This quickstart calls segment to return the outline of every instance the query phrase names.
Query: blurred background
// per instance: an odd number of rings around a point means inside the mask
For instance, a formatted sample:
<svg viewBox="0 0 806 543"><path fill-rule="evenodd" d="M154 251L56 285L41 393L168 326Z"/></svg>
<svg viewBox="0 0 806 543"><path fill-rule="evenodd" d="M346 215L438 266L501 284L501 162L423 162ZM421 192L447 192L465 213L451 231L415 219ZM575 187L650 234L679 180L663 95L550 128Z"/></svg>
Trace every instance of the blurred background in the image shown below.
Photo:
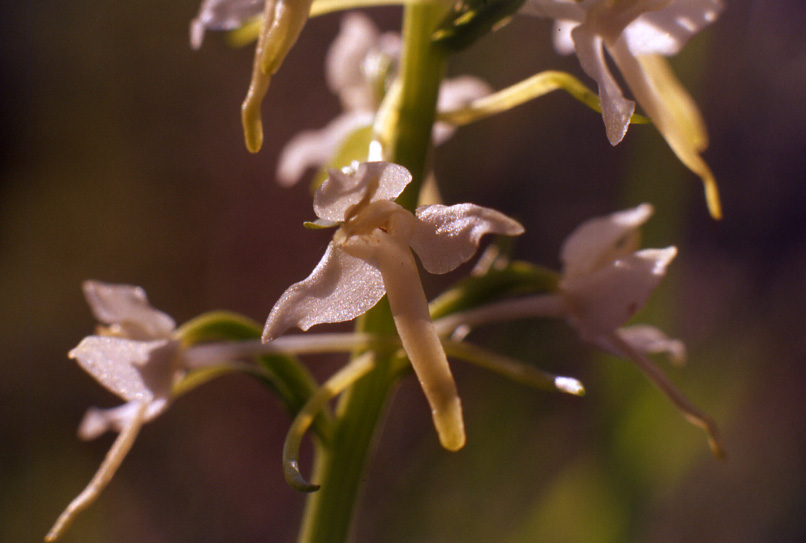
<svg viewBox="0 0 806 543"><path fill-rule="evenodd" d="M355 534L355 542L806 542L806 433L805 416L806 200L806 4L798 0L733 0L718 22L688 45L673 64L703 110L713 143L705 156L720 181L726 218L717 224L707 216L699 180L680 165L652 126L634 126L617 149L607 144L601 118L560 92L461 130L436 153L434 166L448 203L469 201L503 210L527 225L514 256L555 267L561 240L582 220L650 200L658 211L645 230L645 247L679 246L680 253L661 289L637 320L656 324L688 343L690 362L683 370L663 366L682 390L720 423L729 455L724 463L711 457L701 431L688 424L630 363L598 355L561 322L530 322L481 330L472 339L585 383L589 394L581 400L527 389L461 363L453 363L467 416L468 444L459 454L440 450L421 393L411 376L399 386L369 470ZM95 325L79 288L85 278L142 285L153 304L181 322L213 308L236 310L261 322L286 286L305 277L318 260L330 234L303 230L300 223L313 217L306 188L280 189L273 180L279 149L298 130L321 127L340 111L324 82L323 65L328 45L338 31L340 14L311 20L272 84L263 110L267 144L259 155L248 155L242 143L238 110L249 80L252 48L231 50L220 35L210 35L197 53L188 47L188 23L199 7L191 0L12 2L4 4L0 120L0 346L0 542L39 542L63 508L87 484L114 438L110 434L90 443L77 440L76 429L86 408L119 403L65 356ZM304 499L283 482L279 456L289 419L269 394L247 377L231 376L212 382L176 402L167 413L145 427L124 464L96 505L80 516L64 542L293 542ZM475 74L501 89L543 69L564 69L585 79L576 59L554 55L547 21L521 17L451 60L450 74ZM383 29L399 28L400 8L367 11ZM326 377L343 359L311 359L317 376ZM427 279L431 296L460 275Z"/></svg>

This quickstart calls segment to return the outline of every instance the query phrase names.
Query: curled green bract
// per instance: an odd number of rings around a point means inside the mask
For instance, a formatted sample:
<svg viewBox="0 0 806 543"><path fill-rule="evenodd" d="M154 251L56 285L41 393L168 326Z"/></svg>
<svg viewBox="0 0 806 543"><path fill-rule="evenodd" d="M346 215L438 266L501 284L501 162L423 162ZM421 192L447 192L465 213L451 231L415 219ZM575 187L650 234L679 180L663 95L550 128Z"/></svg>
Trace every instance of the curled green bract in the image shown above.
<svg viewBox="0 0 806 543"><path fill-rule="evenodd" d="M339 370L315 392L300 410L292 423L286 438L283 449L283 470L287 483L292 487L302 492L312 492L318 490L320 486L308 482L302 475L299 468L299 452L302 440L305 434L317 415L325 407L327 403L371 370L374 366L374 359L372 353L367 353L354 359L350 363Z"/></svg>

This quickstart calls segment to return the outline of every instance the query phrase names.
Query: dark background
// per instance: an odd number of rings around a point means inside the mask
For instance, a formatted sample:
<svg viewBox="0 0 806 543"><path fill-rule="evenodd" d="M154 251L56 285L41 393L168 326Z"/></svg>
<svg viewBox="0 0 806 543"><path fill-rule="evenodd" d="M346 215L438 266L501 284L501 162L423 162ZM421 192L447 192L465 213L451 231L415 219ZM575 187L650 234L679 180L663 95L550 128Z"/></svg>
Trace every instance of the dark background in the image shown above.
<svg viewBox="0 0 806 543"><path fill-rule="evenodd" d="M454 366L467 415L468 446L455 455L439 449L422 396L412 377L405 381L393 401L367 480L356 533L356 542L793 542L806 540L806 439L804 411L806 264L804 216L806 169L806 6L799 0L734 0L715 26L693 40L673 63L703 110L713 143L705 156L720 181L726 218L717 224L707 216L698 180L681 166L652 127L635 126L615 150L608 145L600 118L560 92L462 130L436 154L435 169L448 203L467 201L502 209L527 226L515 256L556 267L560 242L581 220L651 200L658 212L645 231L645 247L679 246L680 254L664 284L638 320L654 323L687 342L691 361L683 371L666 367L680 388L720 422L729 456L723 464L711 458L701 432L686 423L629 363L600 356L581 343L563 323L534 322L480 331L473 339L586 383L589 395L581 400L527 389L456 362ZM118 403L65 355L95 326L81 295L80 282L89 278L142 285L155 305L182 322L208 309L232 309L262 321L285 287L307 275L320 256L329 234L304 231L299 223L313 217L306 188L280 189L272 180L279 148L298 130L322 126L338 112L338 100L325 88L322 68L327 47L338 30L339 14L311 20L271 86L264 110L266 145L258 156L248 155L241 141L239 111L250 73L252 49L231 50L221 36L209 35L201 51L190 51L186 28L198 5L182 2L77 0L70 2L13 2L3 8L0 127L0 347L0 542L37 541L90 478L114 438L81 443L74 434L86 407ZM271 396L247 377L231 376L203 386L145 427L127 460L98 503L78 519L65 542L292 542L304 498L284 484L279 459L288 420ZM450 73L473 73L500 89L544 69L565 69L585 79L575 59L554 55L547 21L523 17L451 60ZM385 30L399 26L399 7L369 11ZM312 359L311 366L323 378L343 361ZM433 296L453 277L428 279L426 290Z"/></svg>

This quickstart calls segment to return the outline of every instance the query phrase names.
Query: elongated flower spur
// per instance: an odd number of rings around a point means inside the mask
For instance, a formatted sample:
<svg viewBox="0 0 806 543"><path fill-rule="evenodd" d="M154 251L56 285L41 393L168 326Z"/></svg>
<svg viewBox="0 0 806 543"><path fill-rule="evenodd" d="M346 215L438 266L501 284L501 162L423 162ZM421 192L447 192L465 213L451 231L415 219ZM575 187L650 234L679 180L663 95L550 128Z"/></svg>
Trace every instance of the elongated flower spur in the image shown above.
<svg viewBox="0 0 806 543"><path fill-rule="evenodd" d="M445 354L428 313L428 307L412 252L417 254L425 269L432 273L447 273L473 257L483 234L519 235L523 230L520 224L496 211L471 204L422 206L413 214L393 201L411 181L411 174L403 167L392 163L369 162L341 171L333 170L314 196L314 211L321 220L340 224L322 259L308 278L289 287L270 312L263 334L264 341L270 341L292 326L305 330L316 324L351 320L369 310L386 294L401 341L430 405L435 426L441 442L446 449L457 450L464 445L465 439L461 405Z"/></svg>
<svg viewBox="0 0 806 543"><path fill-rule="evenodd" d="M535 316L565 318L578 332L582 339L609 353L631 360L672 402L689 422L704 429L708 435L710 447L719 458L724 454L715 423L687 399L649 358L650 354L660 353L668 355L674 364L682 364L686 357L685 346L679 340L671 339L658 329L648 325L622 326L643 307L666 273L666 269L677 253L676 247L639 250L639 228L653 213L652 205L643 204L637 207L585 222L569 235L561 248L562 273L556 294L540 295L492 304L488 307L449 316L435 323L439 334L446 334L460 326L472 326L488 322Z"/></svg>
<svg viewBox="0 0 806 543"><path fill-rule="evenodd" d="M280 67L283 61L294 44L308 19L312 0L206 0L202 3L198 16L191 22L191 45L195 48L200 48L205 30L224 30L236 28L252 17L263 11L263 27L259 35L255 53L252 78L247 94L242 106L242 121L246 146L249 151L255 153L261 149L263 141L263 131L260 107L269 87L271 77Z"/></svg>
<svg viewBox="0 0 806 543"><path fill-rule="evenodd" d="M700 113L692 98L676 78L663 57L677 54L693 35L715 21L724 8L723 0L527 0L521 12L557 20L554 36L555 49L565 54L575 51L583 70L597 82L607 136L612 145L616 145L624 137L636 104L625 97L606 64L604 50L608 52L640 105L651 118L670 147L682 163L702 179L710 213L715 218L721 218L721 209L715 177L699 154L707 147L708 138Z"/></svg>

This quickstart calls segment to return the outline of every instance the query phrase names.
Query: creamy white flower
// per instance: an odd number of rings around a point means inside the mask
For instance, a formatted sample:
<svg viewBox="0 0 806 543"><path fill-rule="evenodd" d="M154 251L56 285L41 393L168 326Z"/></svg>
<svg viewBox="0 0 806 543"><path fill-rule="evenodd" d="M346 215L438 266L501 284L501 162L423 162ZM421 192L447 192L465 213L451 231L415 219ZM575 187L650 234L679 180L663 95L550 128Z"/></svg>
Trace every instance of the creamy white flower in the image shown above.
<svg viewBox="0 0 806 543"><path fill-rule="evenodd" d="M672 339L656 328L648 325L624 326L627 321L643 307L664 276L677 251L675 247L639 250L639 227L648 220L653 211L650 204L642 204L637 207L585 222L569 235L561 248L562 273L557 294L539 295L501 302L461 314L451 315L435 323L439 334L446 335L461 327L534 316L565 318L578 332L582 339L609 353L631 360L672 402L690 422L704 429L715 454L723 455L714 422L688 400L647 356L658 353L667 354L674 364L682 364L686 356L685 346L678 340Z"/></svg>
<svg viewBox="0 0 806 543"><path fill-rule="evenodd" d="M57 539L76 514L90 505L107 484L131 447L142 425L162 413L170 401L171 387L183 372L179 364L180 343L171 336L176 324L171 317L149 305L144 290L137 286L108 284L96 281L86 281L83 285L84 294L94 315L104 326L99 326L99 335L88 336L68 354L75 360L102 385L125 401L123 405L110 409L90 408L79 426L79 436L84 439L93 439L108 430L119 432L119 436L87 488L72 501L46 537L49 541Z"/></svg>
<svg viewBox="0 0 806 543"><path fill-rule="evenodd" d="M325 64L326 81L332 92L338 96L345 111L365 110L372 111L377 109L385 91L384 87L387 77L395 73L402 48L401 36L395 32L381 33L369 17L360 12L351 12L342 17L339 33L334 40L328 51Z"/></svg>
<svg viewBox="0 0 806 543"><path fill-rule="evenodd" d="M433 419L441 442L446 449L457 450L463 446L465 439L460 402L444 351L429 316L428 307L412 252L418 255L425 269L432 273L447 273L472 257L483 235L490 233L517 235L524 231L519 223L494 210L470 204L422 206L414 215L393 201L411 181L411 174L403 166L382 162L363 163L342 171L333 170L314 196L314 211L320 219L341 224L321 260L309 277L286 290L269 314L262 338L268 342L293 326L306 330L315 324L348 321L366 312L387 294L399 335L432 410Z"/></svg>
<svg viewBox="0 0 806 543"><path fill-rule="evenodd" d="M677 80L663 57L677 54L691 37L717 19L724 7L723 0L532 0L527 0L521 12L557 20L554 34L556 50L565 54L575 51L584 71L597 82L607 136L612 145L617 145L625 135L636 103L624 97L606 62L604 51L608 52L640 105L649 116L674 152L687 167L702 178L710 211L715 218L721 217L718 194L713 174L699 155L707 146L707 134L696 104Z"/></svg>
<svg viewBox="0 0 806 543"><path fill-rule="evenodd" d="M567 318L585 340L595 342L596 338L612 333L643 307L664 276L667 267L676 254L676 248L637 250L640 238L638 229L654 212L649 204L643 204L635 208L585 222L566 239L561 250L563 272L559 287L566 306Z"/></svg>
<svg viewBox="0 0 806 543"><path fill-rule="evenodd" d="M632 360L645 374L672 402L690 422L704 429L708 435L711 448L718 457L724 454L714 422L687 399L649 358L648 354L665 353L678 365L685 361L685 346L678 340L670 339L660 330L647 325L621 327L627 320L643 307L664 276L668 265L677 253L676 248L636 250L639 243L639 227L651 216L653 209L648 203L638 207L588 221L575 230L567 239L562 248L563 276L559 285L566 307L568 321L577 329L583 339L612 354Z"/></svg>
<svg viewBox="0 0 806 543"><path fill-rule="evenodd" d="M389 85L396 75L402 47L400 35L392 32L381 33L367 16L357 11L343 16L340 32L329 49L326 61L326 77L329 88L341 101L343 112L322 129L305 131L295 135L284 148L278 161L277 180L281 185L290 186L297 183L307 169L321 166L334 156L348 135L360 128L372 125L376 113ZM491 93L492 89L484 82L475 77L463 76L445 80L441 86L438 101L438 110L456 109ZM455 127L446 123L435 123L433 135L434 143L441 144L455 132Z"/></svg>
<svg viewBox="0 0 806 543"><path fill-rule="evenodd" d="M176 325L171 317L149 305L144 291L137 286L109 284L96 281L88 281L83 284L85 296L95 317L106 326L99 328L100 335L87 336L68 356L74 359L103 386L130 404L126 407L107 410L92 409L86 415L79 432L82 438L91 439L108 430L121 431L137 411L132 405L146 404L145 421L153 419L167 407L173 382L182 375L178 362L179 342L170 336Z"/></svg>

